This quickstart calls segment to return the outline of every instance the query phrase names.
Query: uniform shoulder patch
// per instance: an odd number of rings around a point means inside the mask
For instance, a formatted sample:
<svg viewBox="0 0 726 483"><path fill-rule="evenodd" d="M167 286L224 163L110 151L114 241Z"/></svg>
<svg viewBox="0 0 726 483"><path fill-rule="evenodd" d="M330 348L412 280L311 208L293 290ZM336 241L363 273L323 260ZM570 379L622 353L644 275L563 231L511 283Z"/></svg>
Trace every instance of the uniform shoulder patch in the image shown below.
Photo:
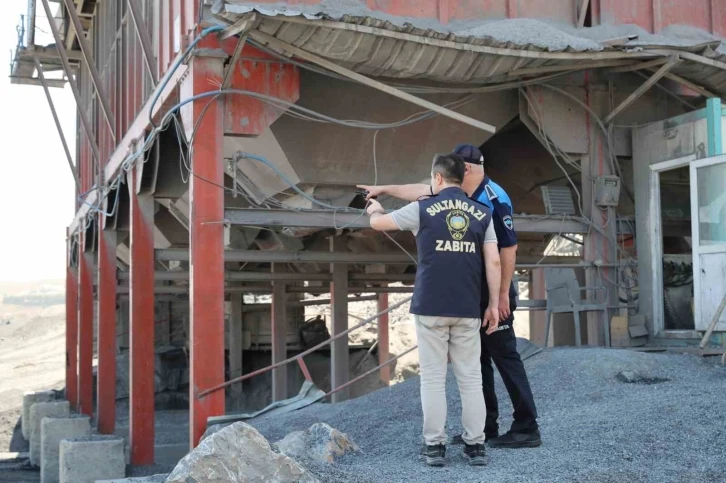
<svg viewBox="0 0 726 483"><path fill-rule="evenodd" d="M513 225L514 225L512 216L508 215L507 215L502 218L503 223L506 227L507 229L512 230L513 230Z"/></svg>
<svg viewBox="0 0 726 483"><path fill-rule="evenodd" d="M486 184L484 188L485 194L486 192L487 197L490 201L498 198L498 196L493 188L488 184Z"/></svg>

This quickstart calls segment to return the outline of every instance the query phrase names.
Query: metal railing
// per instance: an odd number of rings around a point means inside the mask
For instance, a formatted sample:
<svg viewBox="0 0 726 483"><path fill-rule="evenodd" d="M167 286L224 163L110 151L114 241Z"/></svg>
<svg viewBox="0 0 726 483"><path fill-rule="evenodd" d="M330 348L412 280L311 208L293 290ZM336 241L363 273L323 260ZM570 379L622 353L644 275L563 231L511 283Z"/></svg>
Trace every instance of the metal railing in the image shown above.
<svg viewBox="0 0 726 483"><path fill-rule="evenodd" d="M25 36L25 15L20 14L20 23L16 26L16 30L18 37L17 43L15 49L10 49L10 76L14 75L13 74L14 65L17 63L18 57L18 51L25 48L25 44L24 40Z"/></svg>
<svg viewBox="0 0 726 483"><path fill-rule="evenodd" d="M199 392L196 397L200 399L208 395L258 375L263 374L293 362L297 362L300 366L306 379L310 380L310 376L302 358L326 346L343 337L347 337L350 333L367 325L373 322L383 315L411 301L413 297L408 297L403 300L391 305L387 308L364 320L358 324L304 351L297 355L263 368L233 379ZM326 397L337 392L381 368L393 362L399 358L417 348L416 345L403 353L395 357L390 359L376 368L350 381L345 384L331 390Z"/></svg>

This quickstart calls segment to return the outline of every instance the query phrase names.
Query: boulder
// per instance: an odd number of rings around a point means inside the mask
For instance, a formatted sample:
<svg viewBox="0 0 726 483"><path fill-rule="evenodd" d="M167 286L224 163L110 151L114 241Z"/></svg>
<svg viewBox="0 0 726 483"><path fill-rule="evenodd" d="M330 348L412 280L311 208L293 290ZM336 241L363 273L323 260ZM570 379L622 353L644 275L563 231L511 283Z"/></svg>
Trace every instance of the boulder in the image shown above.
<svg viewBox="0 0 726 483"><path fill-rule="evenodd" d="M273 452L269 443L257 430L242 422L237 422L212 433L200 442L199 446L182 459L167 478L166 483L213 482L265 483L312 483L318 481L309 472L287 456Z"/></svg>
<svg viewBox="0 0 726 483"><path fill-rule="evenodd" d="M306 430L291 433L281 440L275 443L280 452L293 458L308 458L323 462L332 463L338 457L348 453L359 451L359 448L349 436L324 423L316 423Z"/></svg>

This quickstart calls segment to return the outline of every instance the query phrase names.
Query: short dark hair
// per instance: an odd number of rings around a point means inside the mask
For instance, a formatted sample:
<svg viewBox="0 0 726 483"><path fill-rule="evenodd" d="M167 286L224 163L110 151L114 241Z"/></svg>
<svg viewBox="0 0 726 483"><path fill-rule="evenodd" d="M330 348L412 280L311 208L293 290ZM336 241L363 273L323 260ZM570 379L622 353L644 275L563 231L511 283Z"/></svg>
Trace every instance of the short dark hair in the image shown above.
<svg viewBox="0 0 726 483"><path fill-rule="evenodd" d="M450 184L461 185L463 181L465 172L465 161L461 156L452 153L450 154L436 154L433 161L432 168L432 173L437 173L441 175L446 182Z"/></svg>

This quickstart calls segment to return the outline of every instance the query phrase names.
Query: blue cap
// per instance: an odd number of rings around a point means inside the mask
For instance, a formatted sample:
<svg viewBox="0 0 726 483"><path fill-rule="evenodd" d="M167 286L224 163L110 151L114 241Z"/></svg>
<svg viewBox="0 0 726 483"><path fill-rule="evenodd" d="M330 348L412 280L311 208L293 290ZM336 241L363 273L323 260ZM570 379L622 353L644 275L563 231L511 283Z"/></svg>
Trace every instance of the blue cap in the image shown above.
<svg viewBox="0 0 726 483"><path fill-rule="evenodd" d="M479 148L470 144L460 144L454 149L453 153L458 155L463 158L465 162L473 164L482 165L484 164L484 158Z"/></svg>

